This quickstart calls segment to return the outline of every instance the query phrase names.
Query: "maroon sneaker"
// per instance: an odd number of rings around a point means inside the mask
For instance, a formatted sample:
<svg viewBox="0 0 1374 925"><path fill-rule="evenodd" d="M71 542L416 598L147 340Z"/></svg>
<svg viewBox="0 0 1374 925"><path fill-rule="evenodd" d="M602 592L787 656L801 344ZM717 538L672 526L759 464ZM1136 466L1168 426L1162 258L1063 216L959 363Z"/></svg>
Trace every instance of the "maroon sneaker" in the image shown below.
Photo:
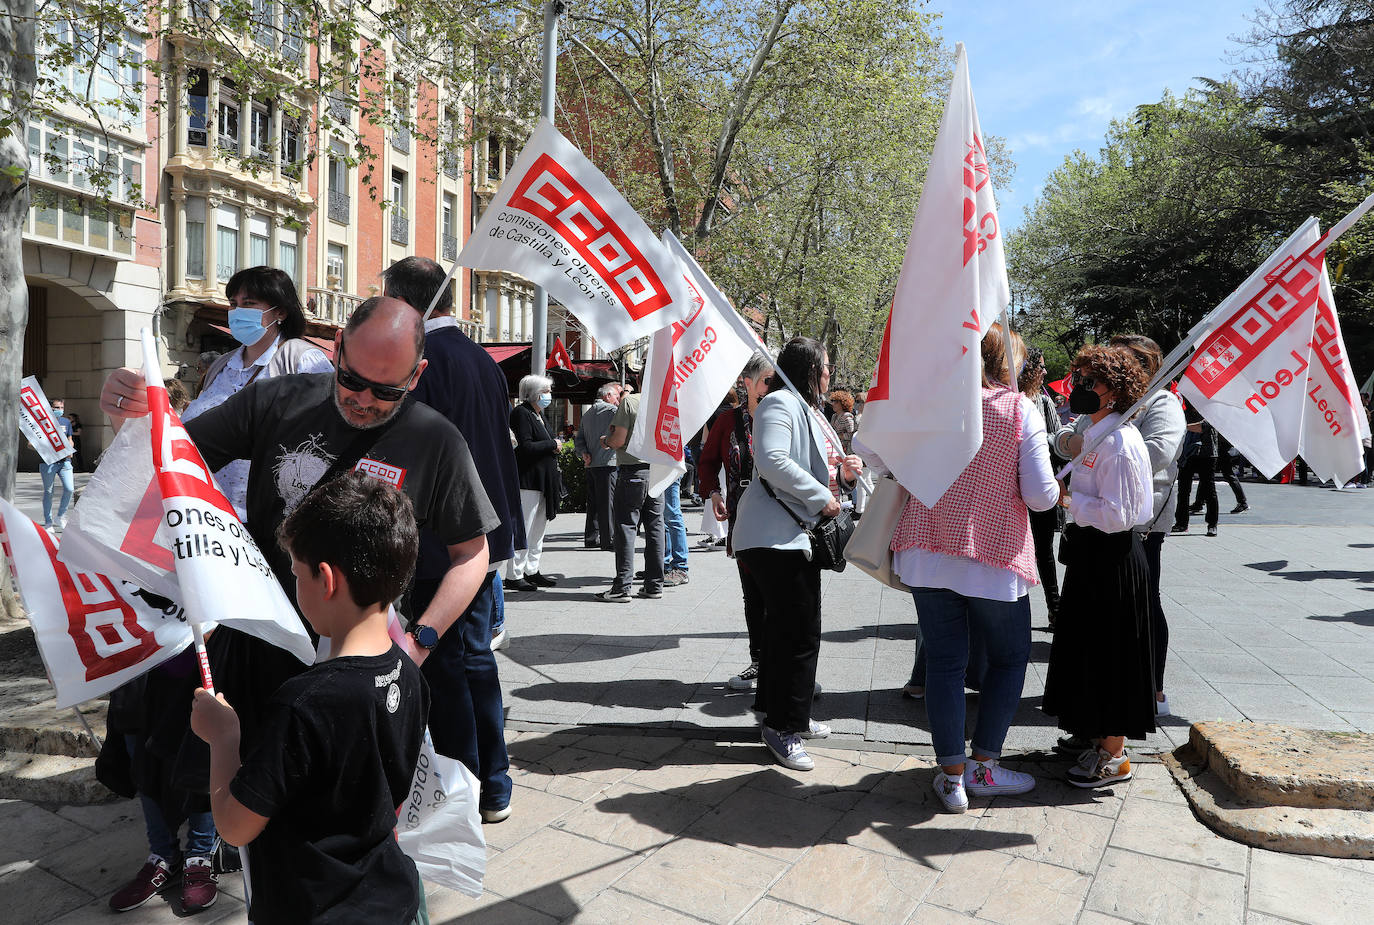
<svg viewBox="0 0 1374 925"><path fill-rule="evenodd" d="M150 853L147 861L136 875L110 898L109 905L114 912L126 912L142 905L155 895L162 892L170 886L172 879L172 872L167 862L159 856Z"/></svg>
<svg viewBox="0 0 1374 925"><path fill-rule="evenodd" d="M185 912L192 913L206 908L213 904L217 897L217 878L209 858L205 857L191 857L186 860L183 870L181 890L182 905Z"/></svg>

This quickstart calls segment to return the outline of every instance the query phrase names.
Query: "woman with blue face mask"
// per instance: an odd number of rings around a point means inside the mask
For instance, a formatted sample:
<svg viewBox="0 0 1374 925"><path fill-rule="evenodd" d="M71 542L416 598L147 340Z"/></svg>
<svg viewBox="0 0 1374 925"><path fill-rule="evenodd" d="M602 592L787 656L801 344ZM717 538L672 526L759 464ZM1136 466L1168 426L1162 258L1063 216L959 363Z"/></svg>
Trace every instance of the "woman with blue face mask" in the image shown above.
<svg viewBox="0 0 1374 925"><path fill-rule="evenodd" d="M516 442L515 452L520 484L521 505L527 542L527 549L517 549L507 568L504 588L520 591L534 591L557 584L556 579L542 575L539 565L546 525L558 512L562 486L558 463L559 446L542 415L552 402L552 381L544 376L528 375L521 380L518 392L520 401L512 411L509 423Z"/></svg>

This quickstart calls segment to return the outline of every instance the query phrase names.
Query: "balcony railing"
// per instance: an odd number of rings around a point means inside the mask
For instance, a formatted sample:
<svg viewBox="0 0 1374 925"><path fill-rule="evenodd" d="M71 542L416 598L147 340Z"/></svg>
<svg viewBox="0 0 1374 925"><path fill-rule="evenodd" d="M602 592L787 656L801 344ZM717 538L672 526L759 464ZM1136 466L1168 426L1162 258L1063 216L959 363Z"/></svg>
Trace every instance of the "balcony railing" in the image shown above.
<svg viewBox="0 0 1374 925"><path fill-rule="evenodd" d="M451 235L442 235L442 258L447 261L452 261L456 260L457 250L457 241L455 237Z"/></svg>
<svg viewBox="0 0 1374 925"><path fill-rule="evenodd" d="M347 224L349 220L351 201L350 194L331 189L328 193L328 218L343 224Z"/></svg>
<svg viewBox="0 0 1374 925"><path fill-rule="evenodd" d="M408 128L402 127L397 127L392 134L392 146L398 151L405 154L409 154L411 150L411 134Z"/></svg>
<svg viewBox="0 0 1374 925"><path fill-rule="evenodd" d="M392 242L403 245L408 244L409 236L409 218L394 211L391 216L390 229L390 238Z"/></svg>
<svg viewBox="0 0 1374 925"><path fill-rule="evenodd" d="M342 325L346 323L355 308L364 301L364 297L325 288L311 287L308 290L309 301L313 304L313 311L319 319Z"/></svg>
<svg viewBox="0 0 1374 925"><path fill-rule="evenodd" d="M442 155L444 174L451 178L455 179L459 177L462 157L460 153L449 152Z"/></svg>
<svg viewBox="0 0 1374 925"><path fill-rule="evenodd" d="M347 125L350 120L350 105L348 100L340 94L330 94L328 97L328 107L331 118L337 123L343 125Z"/></svg>

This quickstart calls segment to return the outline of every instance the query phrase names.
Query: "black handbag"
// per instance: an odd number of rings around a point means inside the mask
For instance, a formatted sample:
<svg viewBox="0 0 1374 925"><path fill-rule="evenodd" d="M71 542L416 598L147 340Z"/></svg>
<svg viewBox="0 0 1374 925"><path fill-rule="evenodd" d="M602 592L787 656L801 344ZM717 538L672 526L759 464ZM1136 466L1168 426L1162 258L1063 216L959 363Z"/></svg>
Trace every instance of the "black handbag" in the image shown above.
<svg viewBox="0 0 1374 925"><path fill-rule="evenodd" d="M766 479L758 477L767 494L787 512L808 537L812 550L811 562L823 569L843 572L848 563L844 555L844 550L854 530L854 523L849 512L844 510L832 517L824 517L811 527L776 495Z"/></svg>

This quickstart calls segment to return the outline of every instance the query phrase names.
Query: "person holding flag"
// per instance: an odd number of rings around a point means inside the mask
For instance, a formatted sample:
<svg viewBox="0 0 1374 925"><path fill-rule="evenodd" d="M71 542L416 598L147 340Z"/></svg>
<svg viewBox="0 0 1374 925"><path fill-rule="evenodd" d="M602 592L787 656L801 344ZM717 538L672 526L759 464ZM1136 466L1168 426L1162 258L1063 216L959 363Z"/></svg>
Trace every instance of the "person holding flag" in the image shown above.
<svg viewBox="0 0 1374 925"><path fill-rule="evenodd" d="M1151 645L1148 565L1138 529L1149 523L1153 512L1152 464L1142 436L1136 428L1119 426L1122 413L1144 395L1148 378L1134 354L1125 346L1089 345L1074 359L1071 408L1092 421L1083 436L1089 443L1107 433L1074 467L1072 491L1061 498L1073 522L1066 527L1061 547L1066 571L1042 707L1066 732L1090 740L1066 779L1075 786L1092 789L1130 779L1132 771L1124 748L1125 738L1141 738L1155 730L1155 683Z"/></svg>
<svg viewBox="0 0 1374 925"><path fill-rule="evenodd" d="M932 739L940 767L933 781L934 791L948 812L965 813L970 793L977 796L1024 793L1035 787L1033 776L1000 766L1001 749L1020 700L1030 649L1030 589L1038 582L1034 546L1027 510L1051 510L1062 494L1051 469L1044 419L1029 399L1005 385L1025 357L1020 337L1012 336L1014 354L1009 364L1002 327L995 323L982 340L982 429L980 445L971 462L932 507L911 496L892 537L893 570L911 590L927 655L926 692ZM979 712L972 742L972 762L966 761L964 684L971 651L979 652L982 662ZM876 472L887 470L881 458L859 446Z"/></svg>

